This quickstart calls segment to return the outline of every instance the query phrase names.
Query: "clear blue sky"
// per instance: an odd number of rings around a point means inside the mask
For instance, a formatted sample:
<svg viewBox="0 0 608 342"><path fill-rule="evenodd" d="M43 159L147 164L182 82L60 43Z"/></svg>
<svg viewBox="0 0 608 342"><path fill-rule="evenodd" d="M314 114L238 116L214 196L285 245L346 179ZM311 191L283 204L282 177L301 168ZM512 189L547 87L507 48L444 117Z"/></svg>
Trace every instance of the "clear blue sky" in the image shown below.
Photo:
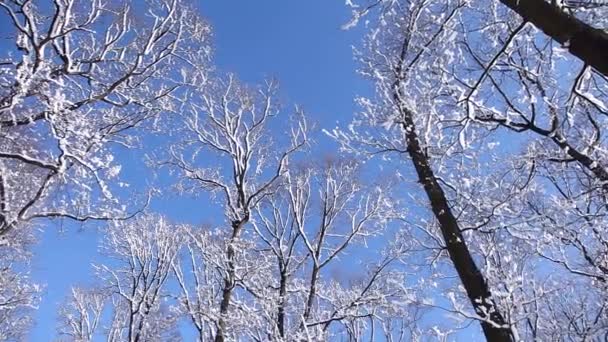
<svg viewBox="0 0 608 342"><path fill-rule="evenodd" d="M213 25L215 62L221 70L234 72L246 82L257 82L272 76L280 81L283 104L299 103L309 113L319 129L335 127L337 121L344 123L349 121L354 110L353 97L365 92L367 84L356 75L351 46L361 40L361 30L341 31L340 26L348 21L350 12L343 1L313 0L211 0L199 3L203 16ZM92 279L91 264L100 258L97 252L98 234L93 226L72 224L68 222L60 222L56 224L46 225L32 263L32 276L36 282L46 283L45 296L35 318L37 323L30 336L31 341L48 341L54 339L57 322L56 314L58 307L72 285L84 284ZM184 199L156 201L152 209L168 215L173 221L190 222L204 221L207 211L200 202ZM132 180L139 179L139 186L145 184L140 173L148 173L141 163L129 161L123 166L125 177ZM319 153L332 153L331 148L322 148ZM136 153L121 158L127 160L134 155L142 156ZM61 226L66 228L64 233L58 234Z"/></svg>

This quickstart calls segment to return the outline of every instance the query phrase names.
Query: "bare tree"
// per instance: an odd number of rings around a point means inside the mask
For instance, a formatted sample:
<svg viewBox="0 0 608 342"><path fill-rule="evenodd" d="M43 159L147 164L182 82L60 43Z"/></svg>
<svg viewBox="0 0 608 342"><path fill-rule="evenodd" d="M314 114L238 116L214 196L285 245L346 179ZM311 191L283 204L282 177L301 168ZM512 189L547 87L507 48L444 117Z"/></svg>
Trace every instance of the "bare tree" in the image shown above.
<svg viewBox="0 0 608 342"><path fill-rule="evenodd" d="M404 274L398 271L399 259L405 255L406 249L401 240L380 251L368 251L366 244L381 237L387 224L397 217L395 205L380 187L367 186L357 180L359 168L353 162L333 161L320 168L306 168L299 171L291 170L282 176L272 193L256 204L250 221L252 229L235 242L236 283L231 302L229 335L231 339L274 340L318 340L338 336L355 340L374 332L375 326L388 319L409 320L412 294L404 284ZM188 227L183 234L189 237L184 258L175 262L174 269L181 291L180 300L181 310L199 333L199 341L214 338L221 313L217 304L229 265L225 255L227 233L219 229L215 231ZM345 279L331 278L342 268L356 267L361 270L354 272L345 272Z"/></svg>
<svg viewBox="0 0 608 342"><path fill-rule="evenodd" d="M371 189L368 194L357 180L358 165L347 162L332 162L320 171L321 177L313 177L311 169L303 179L296 180L290 188L290 197L296 213L296 227L302 239L309 261L308 279L306 280L305 301L302 317L303 323L307 329L314 328L326 332L332 322L362 315L357 309L364 309L369 292L375 291L376 281L380 282L383 270L388 264L382 263L369 277L367 285L360 288L361 293L353 294L356 298L341 298L332 303L329 297L322 295L319 291L321 273L343 254L347 253L352 244L361 243L381 233L383 225L396 217L390 200L381 188ZM318 182L319 201L318 206L322 209L315 215L308 212L310 208L306 206L315 202L311 197L311 182ZM330 313L327 308L315 314L324 301L329 301ZM311 219L318 220L318 229L309 227ZM338 291L331 287L323 290ZM381 294L375 293L372 298ZM387 294L391 291L387 288Z"/></svg>
<svg viewBox="0 0 608 342"><path fill-rule="evenodd" d="M183 231L187 239L184 249L183 257L176 261L173 268L180 291L176 295L180 304L178 312L184 316L196 329L200 342L214 339L216 335L217 325L221 315L218 303L222 295L224 283L229 264L226 258L226 245L230 237L229 232L219 229L213 231L200 228L185 227ZM233 263L237 265L236 284L231 297L231 306L228 319L230 329L228 336L232 338L250 336L266 329L263 318L264 314L261 301L265 300L260 292L251 290L257 288L257 284L265 284L271 275L268 271L268 264L261 254L256 253L253 242L248 238L242 237L237 241L233 242L235 249Z"/></svg>
<svg viewBox="0 0 608 342"><path fill-rule="evenodd" d="M127 4L110 1L57 0L46 3L18 0L2 0L0 4L0 16L6 24L3 34L7 40L0 55L0 249L26 254L20 237L28 236L35 219L67 218L76 220L125 218L138 205L136 200L129 209L119 199L123 182L115 182L122 168L115 158L117 149L136 147L138 141L136 129L151 126L162 111L171 107L170 96L179 84L172 79L173 68L186 65L184 55L207 54L209 28L185 2L170 0L152 0L138 5L136 10ZM15 270L14 255L2 252L3 282L7 301L12 302L3 313L15 312L15 318L6 317L1 321L14 326L2 330L2 334L20 335L18 325L29 320L18 308L35 307L38 290Z"/></svg>
<svg viewBox="0 0 608 342"><path fill-rule="evenodd" d="M90 341L95 334L105 335L108 341L124 341L173 340L177 338L175 327L177 316L171 311L169 297L165 287L172 273L171 266L175 261L184 238L177 233L183 228L170 224L160 215L144 214L131 220L114 222L108 227L102 248L109 259L107 264L95 265L99 281L92 289L72 289L72 295L60 311L60 333L78 341Z"/></svg>
<svg viewBox="0 0 608 342"><path fill-rule="evenodd" d="M235 287L239 285L240 277L236 260L239 242L246 225L250 222L252 210L259 201L266 196L286 170L289 157L306 144L306 125L298 113L288 141L279 141L287 147L282 149L272 143L273 138L268 134L270 120L278 114L273 98L276 86L272 81L263 88L251 89L241 84L231 75L224 78L211 76L202 72L191 75L192 80L188 83L194 85L183 99L184 106L180 109L184 119L185 130L181 133L184 138L171 149L172 159L169 163L183 173L181 188L190 191L210 191L221 198L219 202L225 211L225 221L229 226L230 233L227 238L225 252L226 267L224 271L215 340L223 341L229 333L231 301ZM205 160L217 160L217 165L206 164Z"/></svg>
<svg viewBox="0 0 608 342"><path fill-rule="evenodd" d="M419 79L417 65L424 63L440 63L433 54L430 61L426 57L429 52L444 48L441 43L450 33L466 3L456 1L440 4L429 1L393 2L380 12L379 26L369 36L367 43L368 55L362 55L363 72L371 77L376 85L378 100L362 102L364 117L356 123L389 128L386 133L382 132L376 135L336 132L332 134L348 148L350 142L354 142L370 153L406 153L411 160L420 183L423 187L431 209L440 229L444 246L463 285L469 301L479 318L486 337L493 341L511 341L511 333L504 316L497 307L487 280L476 263L462 231L462 224L454 211L440 178L436 170L442 161L441 154L431 150L433 142L430 133L436 123L436 114L440 118L443 113L437 114L429 101L442 97L441 90L423 95L418 88L436 81L431 75L423 80ZM441 142L442 135L433 139L439 142L440 151L446 149Z"/></svg>
<svg viewBox="0 0 608 342"><path fill-rule="evenodd" d="M408 306L410 294L400 281L404 277L394 266L396 260L405 253L402 247L372 252L365 245L384 234L390 235L385 229L387 225L398 217L397 204L390 199L389 183L379 186L364 183L359 180L360 165L346 160L325 161L323 166L293 169L287 174L281 187L257 207L252 225L258 237L262 255L258 259L271 263L270 274L265 283L253 284L253 292L259 294L255 297L265 299L266 303L261 305L268 320L266 331L273 331L267 338L283 340L319 340L335 337L358 339L373 331L373 325L389 317L389 312L395 312ZM348 279L331 279L333 273L355 266L360 267L360 272L344 272ZM354 257L359 253L366 253L367 258ZM403 310L401 319L407 320L408 316Z"/></svg>
<svg viewBox="0 0 608 342"><path fill-rule="evenodd" d="M108 229L105 245L108 254L119 266L100 265L96 267L101 278L112 291L112 304L114 315L111 329L116 331L110 332L108 336L115 336L120 340L124 339L134 342L170 335L173 316L167 313L164 304L164 287L171 274L171 266L175 259L181 246L181 236L175 233L179 229L157 215L146 215L131 221L117 222Z"/></svg>
<svg viewBox="0 0 608 342"><path fill-rule="evenodd" d="M438 243L432 226L420 226L432 244L447 249L454 264L458 263L445 230L447 221L454 223L451 230L457 242L465 243L472 271L463 272L465 276L475 275L491 299L492 310L482 309L495 324L486 322L516 339L586 339L605 335L605 223L605 149L604 145L606 78L563 51L564 47L504 7L491 2L380 1L355 13L378 13L377 21L373 21L364 51L358 54L363 65L362 74L376 82L376 97L359 99L363 110L350 131L333 132L346 149L369 155L383 154L387 159L406 154L413 160L419 183L423 185L441 229L445 245ZM567 15L554 8L543 14L543 21L555 14L588 19L599 15L606 9L598 8L591 11L573 11ZM452 306L442 310L477 319L467 311L457 290L448 298ZM486 304L470 295L476 291L464 283L472 307ZM541 0L515 4L520 7L553 6ZM554 20L551 25L567 31L574 27ZM561 297L560 293L575 293L577 288L590 295ZM602 28L605 20L589 21ZM497 339L483 327L489 340Z"/></svg>
<svg viewBox="0 0 608 342"><path fill-rule="evenodd" d="M65 336L71 341L87 342L92 341L95 333L98 332L98 327L102 320L102 316L108 295L99 290L92 290L76 288L72 288L70 297L65 304L59 311L60 323L59 333Z"/></svg>
<svg viewBox="0 0 608 342"><path fill-rule="evenodd" d="M37 308L43 287L30 279L28 269L31 256L30 245L35 242L35 238L29 228L28 230L10 232L6 238L12 243L0 245L0 340L22 341L26 340L28 331L33 323L32 314Z"/></svg>
<svg viewBox="0 0 608 342"><path fill-rule="evenodd" d="M215 329L214 324L218 319L213 309L220 294L221 275L215 272L213 261L218 260L213 256L222 254L222 250L213 244L213 237L209 233L194 230L190 227L184 227L181 233L188 237L186 243L184 256L175 260L173 270L180 288L179 301L180 305L179 310L194 326L198 334L198 340L202 342L213 338Z"/></svg>

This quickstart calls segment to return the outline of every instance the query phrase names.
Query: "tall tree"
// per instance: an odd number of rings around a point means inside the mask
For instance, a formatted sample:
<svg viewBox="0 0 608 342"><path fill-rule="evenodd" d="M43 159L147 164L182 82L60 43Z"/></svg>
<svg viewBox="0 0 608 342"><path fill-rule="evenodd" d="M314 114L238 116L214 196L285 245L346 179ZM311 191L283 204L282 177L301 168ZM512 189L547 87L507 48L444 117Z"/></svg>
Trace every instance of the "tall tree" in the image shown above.
<svg viewBox="0 0 608 342"><path fill-rule="evenodd" d="M36 307L39 287L29 283L26 268L28 251L23 243L25 237L31 240L36 219L68 218L76 220L125 218L125 208L116 195L120 192L114 182L122 169L115 157L116 149L136 147L138 141L136 129L153 123L151 119L170 106L169 96L179 84L172 79L172 68L183 65L184 55L206 54L209 28L185 2L174 0L153 0L138 5L136 10L127 4L103 1L57 0L46 3L23 0L2 0L0 4L0 18L4 21L2 47L0 54L0 250L2 296L6 301L1 308L2 322L8 325L2 332L7 339L21 334L27 320L24 309Z"/></svg>
<svg viewBox="0 0 608 342"><path fill-rule="evenodd" d="M452 214L474 262L492 293L493 302L514 339L582 339L599 336L605 333L605 235L605 152L603 134L606 127L606 78L564 51L563 47L503 6L481 2L396 1L379 3L377 21L372 21L369 37L362 53L363 74L376 82L376 98L360 100L364 112L354 123L352 131L332 133L349 149L361 152L407 155L414 161L416 173L429 198L441 198L439 190L428 181L435 179L449 205L434 213L436 217ZM461 303L453 310L469 317ZM574 293L566 299L555 293ZM583 289L588 295L573 295ZM546 279L547 270L552 270L552 276ZM424 166L425 157L432 174ZM590 10L589 18L599 14Z"/></svg>
<svg viewBox="0 0 608 342"><path fill-rule="evenodd" d="M441 104L435 106L433 102L441 98L443 89L432 91L428 88L440 80L434 77L437 73L424 67L443 68L442 49L451 48L448 43L460 16L460 12L465 6L465 2L455 1L440 4L432 1L393 1L380 11L377 25L367 37L366 50L360 57L364 75L368 76L375 82L377 99L361 99L363 113L354 123L350 131L335 131L331 133L347 150L375 155L381 153L397 153L409 156L441 233L443 244L463 286L469 302L478 318L487 339L493 341L512 341L512 333L507 321L497 305L488 281L475 261L473 253L463 232L463 224L447 194L439 171L451 152L450 136L442 136L440 122L451 115L441 113ZM421 72L429 72L430 76L422 76ZM370 133L368 126L378 130Z"/></svg>
<svg viewBox="0 0 608 342"><path fill-rule="evenodd" d="M38 307L42 294L43 286L32 281L29 274L29 267L32 256L31 245L36 242L34 234L31 229L17 230L13 231L5 236L5 243L0 244L0 340L20 341L25 340L33 322L32 315Z"/></svg>
<svg viewBox="0 0 608 342"><path fill-rule="evenodd" d="M298 170L291 169L279 179L279 184L258 203L252 212L249 231L245 231L235 245L234 264L238 266L236 275L238 283L233 291L229 319L229 334L224 338L261 340L322 340L336 338L360 339L364 336L376 334L375 328L391 320L408 321L414 318L409 311L413 295L404 284L405 273L398 271L399 260L407 251L407 243L400 239L384 248L372 251L366 244L381 240L389 223L396 219L396 205L388 197L389 182L384 187L362 182L358 177L361 168L351 161L332 161L321 167L305 167ZM225 276L229 265L225 253L228 234L220 229L212 230L190 227L184 231L188 238L184 257L175 263L174 270L181 292L179 296L181 311L197 330L201 341L215 338L220 313L217 303L222 296ZM343 270L357 266L361 272L347 272ZM396 332L387 328L386 333Z"/></svg>
<svg viewBox="0 0 608 342"><path fill-rule="evenodd" d="M183 118L184 129L181 133L182 139L171 150L172 158L169 163L182 173L183 188L194 191L208 191L216 193L225 212L225 222L230 233L227 237L225 252L226 267L224 271L215 341L224 341L230 333L230 320L233 294L240 281L239 267L236 263L241 236L251 219L251 213L256 204L269 193L286 170L289 158L306 144L307 129L301 113L296 113L293 127L287 141L276 139L270 135L270 122L278 113L278 106L274 103L275 83L270 81L265 87L250 88L242 84L232 75L225 77L211 77L204 71L192 74L187 82L193 86L185 93L180 111ZM207 160L215 160L216 164L208 164Z"/></svg>
<svg viewBox="0 0 608 342"><path fill-rule="evenodd" d="M70 341L87 342L92 341L101 323L103 311L107 300L107 295L103 290L72 288L69 297L59 311L60 325L59 330L59 334L67 337Z"/></svg>
<svg viewBox="0 0 608 342"><path fill-rule="evenodd" d="M159 215L143 214L131 220L114 222L108 228L102 245L104 253L109 257L108 263L95 265L99 282L91 289L73 289L72 294L60 312L61 334L79 341L90 341L97 334L105 336L108 341L122 341L175 340L177 333L175 329L176 315L172 314L168 306L166 285L172 273L171 268L182 245L182 236L174 233L181 230L180 226L173 225ZM103 314L107 307L111 315Z"/></svg>
<svg viewBox="0 0 608 342"><path fill-rule="evenodd" d="M284 185L270 198L257 208L253 227L271 264L272 283L265 287L276 290L263 297L275 298L271 306L275 311L268 315L272 320L271 326L276 333L272 338L321 340L342 336L357 339L371 332L369 326L389 317L388 311L407 308L410 294L400 282L405 276L393 266L404 253L403 247L398 244L391 245L392 250L372 251L366 248L366 243L389 234L386 227L399 217L398 204L390 198L390 182L380 185L362 182L362 166L352 161L338 159L325 161L322 165L291 170L284 181ZM363 268L350 283L338 279L330 280L331 271L351 267L357 261ZM257 290L265 294L264 286L257 286ZM356 257L358 253L367 254L365 259ZM402 319L409 319L405 313Z"/></svg>

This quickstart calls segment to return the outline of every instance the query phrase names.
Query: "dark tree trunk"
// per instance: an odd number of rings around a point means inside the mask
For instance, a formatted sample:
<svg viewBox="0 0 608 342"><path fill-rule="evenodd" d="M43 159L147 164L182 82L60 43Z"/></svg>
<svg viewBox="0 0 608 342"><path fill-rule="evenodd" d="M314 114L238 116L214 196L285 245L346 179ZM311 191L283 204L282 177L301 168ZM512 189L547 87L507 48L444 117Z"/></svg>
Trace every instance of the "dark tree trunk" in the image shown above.
<svg viewBox="0 0 608 342"><path fill-rule="evenodd" d="M222 299L220 305L220 317L218 321L217 332L215 338L215 342L225 342L226 332L226 318L228 314L231 297L235 284L236 273L235 264L235 260L236 252L234 244L238 238L243 227L249 221L249 216L247 215L243 220L232 222L232 235L228 244L226 252L226 256L228 263L227 275L224 279L224 284L222 290Z"/></svg>
<svg viewBox="0 0 608 342"><path fill-rule="evenodd" d="M283 338L285 337L285 309L287 294L287 280L288 280L286 268L285 266L281 266L280 281L279 304L277 318L278 327L280 336Z"/></svg>
<svg viewBox="0 0 608 342"><path fill-rule="evenodd" d="M487 322L481 322L483 331L488 341L505 342L512 342L512 337L504 319L494 302L486 280L475 263L466 244L457 220L452 212L442 187L438 182L430 165L429 158L422 149L413 120L412 113L406 108L399 105L403 121L402 126L408 146L408 151L418 175L419 181L423 186L435 217L438 221L449 256L466 291L468 297L477 314L483 317L486 313L490 313L488 318L499 327ZM400 95L396 95L397 103Z"/></svg>
<svg viewBox="0 0 608 342"><path fill-rule="evenodd" d="M586 64L591 66L604 75L608 76L608 33L595 28L564 12L559 8L543 0L501 0L499 1L520 15L526 21L531 23L551 38L567 47L570 53L579 58Z"/></svg>
<svg viewBox="0 0 608 342"><path fill-rule="evenodd" d="M313 266L310 283L309 294L307 300L307 302L303 316L306 320L311 317L310 316L316 294L316 285L319 272L319 267L318 269L316 262Z"/></svg>

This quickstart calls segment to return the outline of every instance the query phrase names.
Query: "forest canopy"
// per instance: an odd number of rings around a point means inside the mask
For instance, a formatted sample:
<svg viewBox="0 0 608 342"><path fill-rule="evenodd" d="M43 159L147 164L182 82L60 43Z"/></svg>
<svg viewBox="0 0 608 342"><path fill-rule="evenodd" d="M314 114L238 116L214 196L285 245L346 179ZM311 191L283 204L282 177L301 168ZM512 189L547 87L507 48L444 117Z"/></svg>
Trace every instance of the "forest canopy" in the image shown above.
<svg viewBox="0 0 608 342"><path fill-rule="evenodd" d="M72 285L57 311L56 340L65 341L403 341L407 340L580 341L608 339L608 140L608 4L601 1L490 0L347 0L343 9L351 15L346 23L336 18L335 27L360 33L353 51L357 76L371 89L352 99L357 109L336 125L334 117L317 117L284 97L276 77L249 83L233 71L218 66L215 47L222 44L197 3L186 0L107 1L97 0L0 0L1 32L0 63L0 341L26 341L45 296L44 283L33 280L31 262L41 231L76 222L85 230L99 230L101 260L90 263L91 282ZM188 197L189 210L207 215L198 225L179 215L166 215L155 204ZM142 173L154 181L131 186L124 175Z"/></svg>

